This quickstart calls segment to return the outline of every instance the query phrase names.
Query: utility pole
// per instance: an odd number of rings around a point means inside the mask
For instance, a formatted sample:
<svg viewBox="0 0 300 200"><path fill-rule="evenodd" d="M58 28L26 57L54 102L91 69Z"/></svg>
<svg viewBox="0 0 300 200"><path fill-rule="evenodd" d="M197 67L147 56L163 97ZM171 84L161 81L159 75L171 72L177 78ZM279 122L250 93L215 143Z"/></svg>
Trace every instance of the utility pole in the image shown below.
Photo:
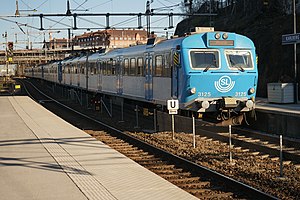
<svg viewBox="0 0 300 200"><path fill-rule="evenodd" d="M8 43L7 36L7 32L6 30L4 34L1 35L5 38L5 53L6 67L6 71L5 82L7 80L8 70Z"/></svg>
<svg viewBox="0 0 300 200"><path fill-rule="evenodd" d="M18 4L18 0L16 0L16 9L15 16L20 16L20 14Z"/></svg>
<svg viewBox="0 0 300 200"><path fill-rule="evenodd" d="M184 5L187 7L189 7L189 14L192 14L192 12L193 0L184 0Z"/></svg>
<svg viewBox="0 0 300 200"><path fill-rule="evenodd" d="M146 14L145 12L146 16L147 30L147 35L149 39L150 36L150 17L151 13L150 6L150 1L147 1L146 4Z"/></svg>
<svg viewBox="0 0 300 200"><path fill-rule="evenodd" d="M189 7L189 14L192 15L193 11L192 10L193 0L184 0L184 5L187 7ZM188 32L192 31L191 30L191 20L188 20Z"/></svg>
<svg viewBox="0 0 300 200"><path fill-rule="evenodd" d="M295 96L294 99L295 103L298 103L298 91L297 76L298 78L297 73L297 43L294 43L294 75L295 85L294 83L295 94L294 92ZM298 33L297 32L296 27L296 5L295 0L293 0L293 9L294 25L294 34Z"/></svg>

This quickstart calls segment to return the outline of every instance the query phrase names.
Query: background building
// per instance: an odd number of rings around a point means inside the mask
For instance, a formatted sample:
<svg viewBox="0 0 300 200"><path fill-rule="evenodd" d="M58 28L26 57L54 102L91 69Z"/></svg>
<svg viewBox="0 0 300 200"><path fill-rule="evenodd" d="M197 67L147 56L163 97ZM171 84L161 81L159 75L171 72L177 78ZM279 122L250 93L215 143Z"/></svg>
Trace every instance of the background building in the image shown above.
<svg viewBox="0 0 300 200"><path fill-rule="evenodd" d="M131 46L129 45L143 44L147 43L147 32L144 30L140 30L130 29L126 30L124 29L120 30L116 29L111 29L107 30L104 30L93 32L84 33L84 34L77 36L75 36L73 40L75 50L77 48L89 49L94 48L121 48Z"/></svg>

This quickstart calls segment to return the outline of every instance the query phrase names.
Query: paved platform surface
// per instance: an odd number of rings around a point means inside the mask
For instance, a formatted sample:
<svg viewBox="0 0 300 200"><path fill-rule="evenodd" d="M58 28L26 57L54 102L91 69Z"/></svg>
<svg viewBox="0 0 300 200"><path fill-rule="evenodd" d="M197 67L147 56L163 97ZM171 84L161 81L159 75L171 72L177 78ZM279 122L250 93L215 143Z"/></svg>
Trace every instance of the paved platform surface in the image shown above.
<svg viewBox="0 0 300 200"><path fill-rule="evenodd" d="M93 199L122 199L126 200L167 199L196 199L196 198L139 165L101 142L96 140L84 132L69 124L45 109L27 97L0 97L0 188L0 199L4 200L61 199L66 200L70 199L74 200Z"/></svg>
<svg viewBox="0 0 300 200"><path fill-rule="evenodd" d="M291 103L287 104L269 103L267 99L265 98L257 98L256 101L256 109L260 111L273 113L280 114L300 116L300 104L295 104Z"/></svg>

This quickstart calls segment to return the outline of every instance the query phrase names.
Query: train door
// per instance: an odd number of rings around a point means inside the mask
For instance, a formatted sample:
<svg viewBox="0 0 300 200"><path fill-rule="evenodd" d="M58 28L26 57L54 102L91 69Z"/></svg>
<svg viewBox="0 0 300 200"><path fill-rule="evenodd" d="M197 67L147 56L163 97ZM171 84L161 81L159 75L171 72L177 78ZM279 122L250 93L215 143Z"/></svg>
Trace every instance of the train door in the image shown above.
<svg viewBox="0 0 300 200"><path fill-rule="evenodd" d="M41 76L43 80L44 78L44 66L41 66Z"/></svg>
<svg viewBox="0 0 300 200"><path fill-rule="evenodd" d="M102 65L100 60L98 59L96 63L97 71L98 71L97 76L97 90L100 91L102 90Z"/></svg>
<svg viewBox="0 0 300 200"><path fill-rule="evenodd" d="M69 64L69 69L70 83L71 87L72 85L73 79L72 81L73 77L73 71L72 73L73 69L73 64Z"/></svg>
<svg viewBox="0 0 300 200"><path fill-rule="evenodd" d="M144 85L145 91L145 99L151 101L153 98L153 52L149 53L145 53L145 81Z"/></svg>
<svg viewBox="0 0 300 200"><path fill-rule="evenodd" d="M76 69L75 72L76 70L77 82L77 86L80 87L80 73L81 75L80 70L80 66L81 68L79 60L76 65Z"/></svg>
<svg viewBox="0 0 300 200"><path fill-rule="evenodd" d="M117 90L117 94L122 94L123 92L123 56L119 56L121 57L117 57L116 64L116 77L117 75L116 82Z"/></svg>
<svg viewBox="0 0 300 200"><path fill-rule="evenodd" d="M66 69L67 71L66 66L64 63L63 68L63 84L66 84Z"/></svg>
<svg viewBox="0 0 300 200"><path fill-rule="evenodd" d="M171 85L172 83L171 89L172 87L172 97L174 98L178 98L178 69L180 66L180 54L177 50L173 49L172 51L172 55L171 60L172 60L171 64L172 68L172 81Z"/></svg>
<svg viewBox="0 0 300 200"><path fill-rule="evenodd" d="M57 66L58 70L57 68L58 74L58 82L61 83L62 79L62 65L60 61L58 64L58 68Z"/></svg>

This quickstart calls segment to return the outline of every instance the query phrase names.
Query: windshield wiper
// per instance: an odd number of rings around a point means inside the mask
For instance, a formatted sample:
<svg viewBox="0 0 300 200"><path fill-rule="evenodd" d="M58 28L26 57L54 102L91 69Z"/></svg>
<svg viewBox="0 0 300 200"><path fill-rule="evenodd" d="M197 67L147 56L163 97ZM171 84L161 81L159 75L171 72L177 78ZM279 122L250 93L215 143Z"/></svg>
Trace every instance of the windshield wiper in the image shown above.
<svg viewBox="0 0 300 200"><path fill-rule="evenodd" d="M230 63L231 63L233 67L237 68L242 72L244 72L245 71L243 67L241 66L243 65L237 64L236 65L236 61L235 63L230 57Z"/></svg>
<svg viewBox="0 0 300 200"><path fill-rule="evenodd" d="M208 65L207 65L205 69L204 68L203 72L207 72L208 70L209 69L213 66L215 65L210 65L212 64Z"/></svg>
<svg viewBox="0 0 300 200"><path fill-rule="evenodd" d="M236 65L235 67L237 68L242 72L246 71L245 70L241 65Z"/></svg>

